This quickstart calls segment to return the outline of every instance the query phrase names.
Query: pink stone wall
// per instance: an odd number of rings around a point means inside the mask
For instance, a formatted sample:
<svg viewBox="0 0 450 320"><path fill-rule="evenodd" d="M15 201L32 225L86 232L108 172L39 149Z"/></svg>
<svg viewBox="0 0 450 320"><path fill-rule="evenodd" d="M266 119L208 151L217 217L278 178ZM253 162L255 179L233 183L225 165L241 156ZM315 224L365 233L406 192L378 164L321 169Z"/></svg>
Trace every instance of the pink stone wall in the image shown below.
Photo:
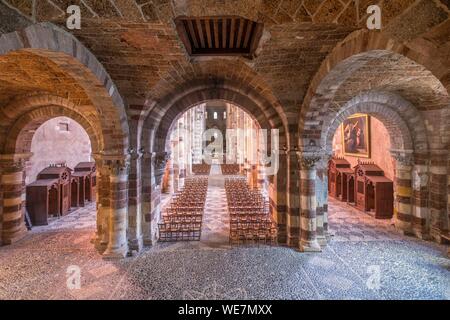
<svg viewBox="0 0 450 320"><path fill-rule="evenodd" d="M390 148L390 137L388 132L382 122L371 116L371 158L359 158L364 161L372 161L384 170L386 176L393 181L394 177L395 163L389 152ZM335 135L333 141L333 150L335 155L339 156L343 156L343 149L341 133L341 125ZM358 158L356 157L345 156L345 159L351 163L352 167L357 165Z"/></svg>
<svg viewBox="0 0 450 320"><path fill-rule="evenodd" d="M66 117L57 117L46 122L37 129L33 137L31 148L33 155L27 164L26 181L26 185L36 180L39 172L50 164L65 162L71 169L80 162L87 161L91 161L91 145L89 137L83 127L71 119ZM68 131L65 130L65 123L68 127Z"/></svg>

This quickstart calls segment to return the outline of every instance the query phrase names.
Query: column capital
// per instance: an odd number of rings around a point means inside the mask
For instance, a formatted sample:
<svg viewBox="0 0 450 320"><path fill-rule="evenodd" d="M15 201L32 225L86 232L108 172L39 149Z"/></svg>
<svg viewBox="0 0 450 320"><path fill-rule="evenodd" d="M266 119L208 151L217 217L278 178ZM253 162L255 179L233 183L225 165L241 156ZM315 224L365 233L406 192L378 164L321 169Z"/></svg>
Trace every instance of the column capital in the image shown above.
<svg viewBox="0 0 450 320"><path fill-rule="evenodd" d="M300 169L305 169L309 170L314 168L319 161L328 159L332 156L328 154L323 152L305 152L298 151L297 154Z"/></svg>
<svg viewBox="0 0 450 320"><path fill-rule="evenodd" d="M133 148L129 148L128 150L128 154L131 160L139 160L144 156L145 150L144 148L137 149Z"/></svg>
<svg viewBox="0 0 450 320"><path fill-rule="evenodd" d="M129 174L130 168L130 161L128 160L106 160L104 163L111 176L116 176Z"/></svg>

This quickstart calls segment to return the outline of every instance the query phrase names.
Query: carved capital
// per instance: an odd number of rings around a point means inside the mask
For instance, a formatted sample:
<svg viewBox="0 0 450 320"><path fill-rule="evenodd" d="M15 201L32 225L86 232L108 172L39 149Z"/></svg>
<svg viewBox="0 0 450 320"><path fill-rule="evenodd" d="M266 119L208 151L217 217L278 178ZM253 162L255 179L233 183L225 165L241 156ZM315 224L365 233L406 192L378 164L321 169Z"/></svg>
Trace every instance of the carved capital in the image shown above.
<svg viewBox="0 0 450 320"><path fill-rule="evenodd" d="M314 169L317 164L320 160L324 159L324 154L315 153L301 152L297 152L298 161L299 165L299 169L308 170Z"/></svg>
<svg viewBox="0 0 450 320"><path fill-rule="evenodd" d="M129 148L128 150L128 154L129 154L131 160L137 160L141 159L144 155L145 150L144 149L144 148L137 149L133 148Z"/></svg>
<svg viewBox="0 0 450 320"><path fill-rule="evenodd" d="M129 174L130 166L130 162L126 160L109 160L105 162L110 175L114 176L127 175Z"/></svg>

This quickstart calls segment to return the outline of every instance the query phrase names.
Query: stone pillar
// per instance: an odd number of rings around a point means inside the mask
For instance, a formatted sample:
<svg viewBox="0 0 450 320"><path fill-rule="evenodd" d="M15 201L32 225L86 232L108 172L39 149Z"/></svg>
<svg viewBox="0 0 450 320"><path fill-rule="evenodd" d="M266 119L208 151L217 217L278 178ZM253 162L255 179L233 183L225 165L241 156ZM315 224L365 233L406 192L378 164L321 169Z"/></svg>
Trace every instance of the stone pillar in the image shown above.
<svg viewBox="0 0 450 320"><path fill-rule="evenodd" d="M301 171L300 172L300 241L299 246L301 251L306 252L318 252L322 250L317 240L317 219L316 210L317 206L316 195L316 187L315 183L316 177L316 164L321 158L321 156L313 154L309 154L304 152L298 152Z"/></svg>
<svg viewBox="0 0 450 320"><path fill-rule="evenodd" d="M108 160L107 166L108 165L110 173L110 204L109 227L109 235L107 248L103 254L103 258L122 258L126 256L128 252L127 230L128 224L127 218L128 200L128 190L129 162L121 160Z"/></svg>
<svg viewBox="0 0 450 320"><path fill-rule="evenodd" d="M142 174L143 180L143 203L142 207L144 215L143 216L143 233L144 237L143 241L145 246L150 246L153 242L157 240L157 227L160 217L160 212L161 190L160 185L166 164L170 156L167 152L161 152L159 153L144 153L143 160L143 170Z"/></svg>
<svg viewBox="0 0 450 320"><path fill-rule="evenodd" d="M25 163L29 156L27 158L19 157L16 155L1 155L0 160L1 172L0 189L2 192L2 210L0 218L1 242L4 245L8 245L16 242L20 240L26 235L27 231L25 224L24 217L26 208L25 179Z"/></svg>
<svg viewBox="0 0 450 320"><path fill-rule="evenodd" d="M421 239L429 239L429 227L428 223L429 209L429 154L415 154L414 156L414 164L412 174L413 196L412 203L413 207L412 218L412 231L415 236Z"/></svg>
<svg viewBox="0 0 450 320"><path fill-rule="evenodd" d="M430 235L436 242L442 243L441 234L447 231L448 227L447 222L447 166L448 150L434 150L431 152L430 173Z"/></svg>
<svg viewBox="0 0 450 320"><path fill-rule="evenodd" d="M279 167L278 172L274 175L269 176L269 209L272 216L277 225L277 239L278 243L283 244L287 244L287 195L286 181L287 169L287 156L285 151L280 151L278 159L279 159Z"/></svg>
<svg viewBox="0 0 450 320"><path fill-rule="evenodd" d="M142 203L141 199L142 195L142 170L141 163L143 154L142 151L130 150L130 167L129 182L128 205L128 244L130 250L141 251L143 247L142 220Z"/></svg>
<svg viewBox="0 0 450 320"><path fill-rule="evenodd" d="M300 239L300 206L299 187L300 185L298 161L296 151L288 151L287 154L288 167L287 194L287 202L288 206L287 211L287 245L291 247L298 247Z"/></svg>
<svg viewBox="0 0 450 320"><path fill-rule="evenodd" d="M152 153L142 150L143 155L141 162L142 170L141 175L142 183L141 181L142 189L141 200L142 218L143 240L144 246L151 246L152 244L151 224L152 224L151 214L152 210L152 190L155 186L152 164Z"/></svg>
<svg viewBox="0 0 450 320"><path fill-rule="evenodd" d="M105 251L109 240L109 227L110 205L110 175L109 169L104 163L102 159L101 155L94 155L96 163L97 179L97 212L96 221L97 227L96 232L95 245L97 249L102 253Z"/></svg>
<svg viewBox="0 0 450 320"><path fill-rule="evenodd" d="M403 233L407 235L412 235L412 221L413 217L412 198L413 194L412 181L413 157L411 152L406 152L391 151L392 156L395 160L395 173L394 208L395 226Z"/></svg>
<svg viewBox="0 0 450 320"><path fill-rule="evenodd" d="M316 216L317 226L316 230L317 240L320 246L327 246L328 226L328 163L332 155L324 155L317 164L316 169L316 177L315 190L317 206L316 207Z"/></svg>
<svg viewBox="0 0 450 320"><path fill-rule="evenodd" d="M173 190L174 193L178 191L179 189L179 168L178 164L173 164L172 182Z"/></svg>

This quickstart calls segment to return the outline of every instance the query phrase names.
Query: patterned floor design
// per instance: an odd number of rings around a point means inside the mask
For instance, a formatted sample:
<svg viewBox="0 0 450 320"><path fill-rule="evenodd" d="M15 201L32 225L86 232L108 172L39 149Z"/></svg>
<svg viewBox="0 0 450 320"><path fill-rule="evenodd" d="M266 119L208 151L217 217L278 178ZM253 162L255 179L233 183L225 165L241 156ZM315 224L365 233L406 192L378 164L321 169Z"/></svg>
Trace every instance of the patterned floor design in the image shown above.
<svg viewBox="0 0 450 320"><path fill-rule="evenodd" d="M156 243L138 255L114 261L104 260L91 243L95 230L95 205L80 209L45 227L34 228L25 239L13 245L0 247L0 299L209 299L409 299L450 299L450 261L447 257L447 248L433 243L399 235L392 228L389 221L380 221L334 200L330 200L329 213L330 228L335 235L321 253L306 254L287 247L233 247L213 244L224 240L226 220L224 209L225 199L220 187L221 179L213 171L207 200L209 208L205 214L205 224L204 239L199 242ZM74 288L67 284L73 270L79 270L80 288Z"/></svg>
<svg viewBox="0 0 450 320"><path fill-rule="evenodd" d="M227 245L229 242L229 221L226 197L224 186L224 176L222 175L220 165L212 165L208 185L208 189L203 220L201 242L211 245Z"/></svg>
<svg viewBox="0 0 450 320"><path fill-rule="evenodd" d="M49 224L46 226L36 226L32 228L33 232L40 232L53 231L65 229L74 230L91 229L95 229L96 223L96 202L91 202L84 207L78 208L74 208L66 215L59 218L53 217L49 219Z"/></svg>
<svg viewBox="0 0 450 320"><path fill-rule="evenodd" d="M392 220L378 220L367 213L362 212L347 204L331 198L329 200L329 215L328 219L330 228L330 233L334 235L333 240L336 241L373 241L396 240L400 240L404 237L395 230Z"/></svg>

